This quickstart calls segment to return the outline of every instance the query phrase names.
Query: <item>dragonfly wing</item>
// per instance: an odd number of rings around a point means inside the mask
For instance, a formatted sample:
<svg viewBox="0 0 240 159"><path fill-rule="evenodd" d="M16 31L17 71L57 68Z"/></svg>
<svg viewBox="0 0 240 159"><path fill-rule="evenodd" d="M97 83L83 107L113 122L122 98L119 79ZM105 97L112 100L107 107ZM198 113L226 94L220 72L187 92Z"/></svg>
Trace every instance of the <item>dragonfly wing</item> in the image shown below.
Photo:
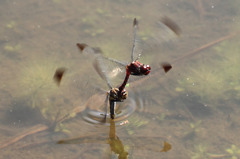
<svg viewBox="0 0 240 159"><path fill-rule="evenodd" d="M166 46L170 46L166 44L168 44L176 39L181 34L181 30L180 28L174 21L167 17L163 17L153 25L147 25L150 26L139 31L136 30L138 29L134 27L134 36L132 54L133 59L136 60L142 56L151 56L150 54L153 53L161 52L164 48ZM153 57L157 58L155 57L157 56L152 56ZM149 57L148 58L145 59L149 59Z"/></svg>
<svg viewBox="0 0 240 159"><path fill-rule="evenodd" d="M109 97L110 94L108 92L104 103L105 107L105 112L103 122L105 123L106 122L107 114L108 109Z"/></svg>
<svg viewBox="0 0 240 159"><path fill-rule="evenodd" d="M86 44L82 43L77 43L77 46L81 53L94 57L95 60L93 60L93 65L95 69L101 78L106 81L107 84L110 89L112 88L112 85L116 85L121 83L120 79L124 79L125 73L125 66L128 65L120 61L110 58L106 57L103 55L103 51L100 48L96 47L91 47Z"/></svg>
<svg viewBox="0 0 240 159"><path fill-rule="evenodd" d="M133 42L131 56L131 62L132 62L138 59L141 55L143 50L141 46L143 45L142 42L143 42L141 38L139 37L138 32L138 22L136 18L134 18L133 25Z"/></svg>
<svg viewBox="0 0 240 159"><path fill-rule="evenodd" d="M163 18L162 16L161 22L167 27L171 30L178 36L180 36L181 32L182 32L180 26L179 28L178 24L173 21L173 20L166 16L164 16Z"/></svg>
<svg viewBox="0 0 240 159"><path fill-rule="evenodd" d="M146 37L146 43L147 45L152 47L156 47L160 45L160 46L173 41L179 37L181 33L181 30L179 26L174 21L169 18L165 16L158 21L157 22L154 28L152 28L153 33L150 33L150 35Z"/></svg>
<svg viewBox="0 0 240 159"><path fill-rule="evenodd" d="M102 54L102 50L100 48L96 47L95 48L91 47L84 43L78 43L76 44L81 53L93 55L97 55Z"/></svg>
<svg viewBox="0 0 240 159"><path fill-rule="evenodd" d="M98 56L95 61L94 66L96 70L102 78L106 81L107 81L108 85L110 89L113 87L120 87L118 86L122 83L125 76L126 71L126 67L125 69L126 64L123 63L114 59L105 57L106 56Z"/></svg>
<svg viewBox="0 0 240 159"><path fill-rule="evenodd" d="M107 68L104 68L104 65L101 65L100 62L101 62L99 56L98 59L97 57L93 63L93 65L96 71L102 79L104 79L107 83L109 89L113 89L112 88L109 77L108 76L106 73L105 69Z"/></svg>

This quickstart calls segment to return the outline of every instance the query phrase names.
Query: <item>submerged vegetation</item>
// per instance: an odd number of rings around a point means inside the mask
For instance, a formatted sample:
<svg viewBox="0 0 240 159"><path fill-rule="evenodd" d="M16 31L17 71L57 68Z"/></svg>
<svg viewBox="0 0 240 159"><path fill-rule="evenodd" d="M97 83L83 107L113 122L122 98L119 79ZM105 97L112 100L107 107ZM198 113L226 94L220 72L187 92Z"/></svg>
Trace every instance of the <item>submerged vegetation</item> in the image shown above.
<svg viewBox="0 0 240 159"><path fill-rule="evenodd" d="M191 159L208 159L209 157L207 150L207 147L203 145L197 145L193 148L195 148L195 150L192 154Z"/></svg>
<svg viewBox="0 0 240 159"><path fill-rule="evenodd" d="M208 147L206 145L200 144L199 145L195 145L194 148L194 152L192 152L192 154L191 159L208 159L223 158L229 156L225 154L219 154L209 153L208 151Z"/></svg>
<svg viewBox="0 0 240 159"><path fill-rule="evenodd" d="M42 117L51 124L57 121L59 117L66 113L66 109L63 109L64 105L70 105L71 103L69 99L64 95L64 93L53 80L53 76L55 71L58 66L59 68L59 63L51 60L45 59L40 59L32 61L32 60L23 64L21 71L18 72L17 77L18 79L16 84L18 87L18 91L15 92L15 96L17 100L15 105L22 106L17 104L17 101L24 101L23 106L24 104L23 110L27 106L31 108L31 109L35 109L39 111ZM57 128L58 131L63 129L63 126L61 125L62 128ZM65 85L67 82L65 80ZM17 108L20 109L22 108Z"/></svg>
<svg viewBox="0 0 240 159"><path fill-rule="evenodd" d="M200 130L201 124L202 121L200 120L195 123L190 123L190 128L185 134L184 139L186 140L190 139L191 140L195 138L197 134Z"/></svg>
<svg viewBox="0 0 240 159"><path fill-rule="evenodd" d="M230 154L231 158L232 159L238 159L239 156L240 158L240 148L239 148L235 145L231 145L231 148L226 149L226 153L227 152Z"/></svg>
<svg viewBox="0 0 240 159"><path fill-rule="evenodd" d="M235 41L224 42L211 51L216 51L217 55L210 57L210 58L196 64L194 68L190 68L184 76L184 78L178 80L175 89L178 92L185 92L187 95L192 93L200 97L201 103L207 104L212 102L217 104L224 100L228 100L232 99L234 100L238 100L240 96L240 78L239 76L240 72L239 67L240 69L240 64L238 60L240 57L239 51L240 52L239 42L237 40Z"/></svg>
<svg viewBox="0 0 240 159"><path fill-rule="evenodd" d="M129 135L133 135L135 133L136 129L142 128L142 127L146 126L149 122L145 117L144 119L138 115L134 114L136 115L133 114L133 115L129 117L128 122L128 124L126 128L127 132Z"/></svg>

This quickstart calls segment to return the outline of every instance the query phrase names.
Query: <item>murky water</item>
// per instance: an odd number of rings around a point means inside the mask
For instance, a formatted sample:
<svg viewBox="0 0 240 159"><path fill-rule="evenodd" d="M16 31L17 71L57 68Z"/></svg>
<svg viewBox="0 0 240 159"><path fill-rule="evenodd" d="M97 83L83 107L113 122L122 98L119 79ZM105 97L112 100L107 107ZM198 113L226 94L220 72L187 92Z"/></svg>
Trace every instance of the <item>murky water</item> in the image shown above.
<svg viewBox="0 0 240 159"><path fill-rule="evenodd" d="M27 1L21 2L10 0L2 0L0 7L0 63L1 67L0 88L0 158L122 158L184 158L200 159L207 158L239 158L240 144L239 132L240 128L239 118L240 104L239 36L226 37L220 44L221 38L239 31L239 2L234 0L230 2L200 0L191 2L186 0L140 1L117 0L91 1L77 0ZM160 62L165 61L172 62L173 68L167 75L152 72L148 79L137 84L131 82L128 88L129 97L126 101L122 102L116 112L116 123L109 120L106 124L98 124L102 116L101 104L104 100L105 93L99 94L96 87L107 90L106 83L101 79L93 68L91 60L87 57L80 54L76 46L77 41L94 46L101 47L105 55L120 60L129 61L132 42L132 22L135 16L139 21L139 29L142 36L149 34L153 31L155 22L164 15L172 18L182 28L182 35L174 41L160 47L159 53L149 53L141 57L142 61L150 64L153 69L158 67ZM62 66L66 67L67 71L59 88L52 80L55 69ZM172 145L168 152L162 152L164 141ZM189 56L183 56L204 45L199 53ZM57 144L58 141L68 141L73 138L68 144ZM216 40L216 45L210 46L205 45ZM131 77L132 82L136 79Z"/></svg>

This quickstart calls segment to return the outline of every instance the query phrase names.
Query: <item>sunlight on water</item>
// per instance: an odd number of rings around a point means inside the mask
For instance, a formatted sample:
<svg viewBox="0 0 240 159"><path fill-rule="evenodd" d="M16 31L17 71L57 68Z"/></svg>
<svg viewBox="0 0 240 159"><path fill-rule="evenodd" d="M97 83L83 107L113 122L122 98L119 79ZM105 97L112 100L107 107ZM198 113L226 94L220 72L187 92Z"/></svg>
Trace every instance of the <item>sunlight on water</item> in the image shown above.
<svg viewBox="0 0 240 159"><path fill-rule="evenodd" d="M181 0L146 1L136 0L105 0L101 1L73 0L28 1L0 0L0 7L0 74L0 121L0 158L74 158L153 158L174 158L185 159L240 158L240 139L238 134L240 130L239 105L240 101L239 74L239 8L240 4L238 0L228 1L217 1L199 0L195 1ZM135 56L140 57L139 61L150 65L152 69L148 79L140 77L130 77L130 84L126 89L129 93L126 101L118 102L115 111L116 119L111 121L108 109L106 125L101 122L105 114L104 103L106 96L106 91L100 93L90 86L95 86L102 89L107 87L106 83L99 76L92 66L92 60L83 56L76 47L76 43L85 43L91 46L100 48L105 56L126 62L130 62L133 36L133 28L132 24L135 17L139 22L139 36L137 40L143 40L136 45L145 44ZM165 16L174 20L181 28L181 36L176 36L170 28L175 26L169 23L163 32L154 33L159 26L157 22ZM119 87L125 74L125 68L121 69L117 67L109 72L113 87ZM60 86L53 82L54 71L61 67L66 68L66 72L62 78ZM174 67L165 75L158 70L162 62L168 62ZM67 140L67 144L57 144ZM124 76L117 76L119 72Z"/></svg>

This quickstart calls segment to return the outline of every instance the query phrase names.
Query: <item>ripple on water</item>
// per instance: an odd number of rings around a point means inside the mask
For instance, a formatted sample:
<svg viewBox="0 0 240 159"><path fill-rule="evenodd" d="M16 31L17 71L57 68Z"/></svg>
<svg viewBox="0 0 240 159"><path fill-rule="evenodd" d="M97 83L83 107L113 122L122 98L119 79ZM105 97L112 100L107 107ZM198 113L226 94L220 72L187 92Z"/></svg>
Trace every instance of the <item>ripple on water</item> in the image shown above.
<svg viewBox="0 0 240 159"><path fill-rule="evenodd" d="M103 96L101 96L103 100L101 101L103 102L95 102L95 105L92 101L98 101L94 99L90 99L92 100L91 102L87 103L86 108L82 113L81 115L84 120L89 123L96 124L103 124L102 121L103 121L105 112L104 111L104 101L105 97ZM139 99L141 98L129 98L123 102L118 102L116 103L115 114L115 119L116 125L120 125L122 121L126 119L128 117L135 112L136 109L139 109L141 102L139 102ZM107 118L105 125L109 125L110 121L110 116L109 111L108 109ZM92 105L93 103L94 105L94 106ZM100 97L95 97L98 98ZM101 103L103 104L98 104Z"/></svg>

